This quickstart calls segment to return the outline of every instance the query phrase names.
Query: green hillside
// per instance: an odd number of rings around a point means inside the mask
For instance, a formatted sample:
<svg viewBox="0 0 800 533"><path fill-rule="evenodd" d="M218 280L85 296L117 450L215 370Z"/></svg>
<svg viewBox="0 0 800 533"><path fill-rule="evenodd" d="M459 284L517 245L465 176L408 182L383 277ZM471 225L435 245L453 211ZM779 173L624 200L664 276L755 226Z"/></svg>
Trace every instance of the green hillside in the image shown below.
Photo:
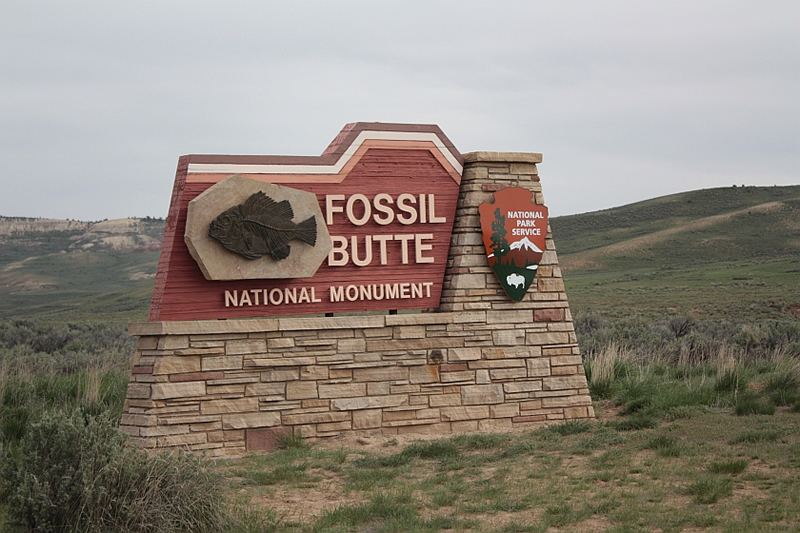
<svg viewBox="0 0 800 533"><path fill-rule="evenodd" d="M0 320L37 317L62 322L99 322L125 324L130 320L146 320L165 222L158 219L128 219L94 222L86 222L0 217Z"/></svg>
<svg viewBox="0 0 800 533"><path fill-rule="evenodd" d="M151 251L141 253L91 252L56 253L30 258L24 261L11 264L0 270L0 319L35 317L47 318L63 321L97 321L117 323L146 319L159 252Z"/></svg>
<svg viewBox="0 0 800 533"><path fill-rule="evenodd" d="M554 218L551 222L561 254L570 254L595 249L647 235L652 235L667 229L683 229L693 232L698 230L692 224L710 228L707 232L710 236L737 235L743 228L739 228L741 221L753 226L745 229L744 234L749 235L771 231L766 225L781 219L783 224L795 226L790 229L795 240L795 246L800 246L800 214L797 210L800 205L800 185L776 187L739 187L707 189L676 194L600 211Z"/></svg>
<svg viewBox="0 0 800 533"><path fill-rule="evenodd" d="M618 316L636 313L653 316L688 313L698 316L740 318L782 318L800 310L800 186L781 187L731 187L687 192L602 211L551 219L551 224L572 307L579 312Z"/></svg>

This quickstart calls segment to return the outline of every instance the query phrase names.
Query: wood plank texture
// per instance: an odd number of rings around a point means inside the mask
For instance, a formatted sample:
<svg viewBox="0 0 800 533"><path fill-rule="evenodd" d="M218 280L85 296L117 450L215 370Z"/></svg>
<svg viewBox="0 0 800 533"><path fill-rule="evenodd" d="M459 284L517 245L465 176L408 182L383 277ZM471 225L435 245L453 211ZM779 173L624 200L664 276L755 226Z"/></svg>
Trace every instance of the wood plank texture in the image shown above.
<svg viewBox="0 0 800 533"><path fill-rule="evenodd" d="M416 308L421 309L438 307L444 270L446 266L459 186L429 149L394 149L388 148L369 148L340 184L281 182L290 187L315 193L325 214L325 194L363 194L372 199L377 193L386 193L395 198L402 193L435 195L436 216L446 217L446 222L435 224L416 222L407 226L396 222L383 226L371 221L361 226L353 225L343 213L337 213L329 230L331 235L357 239L362 257L366 235L433 234L433 239L426 241L433 248L424 252L424 256L434 258L432 263L414 263L414 242L409 243L409 264L401 264L401 243L395 240L387 241L387 265L380 265L378 243L373 243L373 262L360 268L350 261L346 266L329 266L326 260L312 278L275 280L207 281L185 246L184 237L188 202L219 180L220 176L209 175L206 182L186 182L189 157L179 159L172 200L150 313L150 321L165 321L274 316ZM361 299L332 302L331 287L412 284L427 284L422 298ZM312 290L319 303L263 304L264 291L280 290L284 296L287 289L310 295ZM247 291L250 305L226 306L225 291L238 294ZM356 203L354 215L361 216L360 203Z"/></svg>

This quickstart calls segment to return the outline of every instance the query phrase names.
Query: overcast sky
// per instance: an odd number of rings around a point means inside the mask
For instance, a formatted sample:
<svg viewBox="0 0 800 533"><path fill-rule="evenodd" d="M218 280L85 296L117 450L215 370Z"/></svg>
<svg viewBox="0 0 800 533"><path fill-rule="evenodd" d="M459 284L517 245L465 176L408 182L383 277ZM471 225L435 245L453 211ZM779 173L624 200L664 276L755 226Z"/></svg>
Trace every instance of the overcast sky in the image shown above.
<svg viewBox="0 0 800 533"><path fill-rule="evenodd" d="M552 216L597 210L682 191L722 186L799 184L800 175L800 2L794 1L454 1L284 1L5 1L0 2L0 215L94 220L140 216L166 217L178 156L193 153L319 155L347 122L366 121L438 124L462 153L481 150L543 152L540 177Z"/></svg>

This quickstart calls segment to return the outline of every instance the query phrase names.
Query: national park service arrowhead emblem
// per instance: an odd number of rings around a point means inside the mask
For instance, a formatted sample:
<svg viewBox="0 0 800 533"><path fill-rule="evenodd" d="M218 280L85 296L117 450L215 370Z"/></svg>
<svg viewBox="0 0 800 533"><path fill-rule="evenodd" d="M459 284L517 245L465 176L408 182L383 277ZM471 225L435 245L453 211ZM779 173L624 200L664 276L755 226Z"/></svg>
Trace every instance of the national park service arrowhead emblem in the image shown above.
<svg viewBox="0 0 800 533"><path fill-rule="evenodd" d="M546 246L545 242L548 222L548 209L543 205L535 205L532 191L522 188L516 187L502 190L494 193L494 203L484 202L479 206L480 219L483 239L489 264L508 296L515 301L521 301L533 281Z"/></svg>

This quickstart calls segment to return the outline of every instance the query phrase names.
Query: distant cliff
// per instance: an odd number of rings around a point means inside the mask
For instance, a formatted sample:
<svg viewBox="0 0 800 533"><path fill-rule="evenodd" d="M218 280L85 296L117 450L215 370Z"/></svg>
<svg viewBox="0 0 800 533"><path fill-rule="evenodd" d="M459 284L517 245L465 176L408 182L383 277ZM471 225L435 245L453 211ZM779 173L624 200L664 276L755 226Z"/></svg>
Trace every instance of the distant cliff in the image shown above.
<svg viewBox="0 0 800 533"><path fill-rule="evenodd" d="M96 251L138 252L160 250L165 224L163 219L135 218L87 222L66 220L13 217L0 217L0 265L44 254L63 252Z"/></svg>

